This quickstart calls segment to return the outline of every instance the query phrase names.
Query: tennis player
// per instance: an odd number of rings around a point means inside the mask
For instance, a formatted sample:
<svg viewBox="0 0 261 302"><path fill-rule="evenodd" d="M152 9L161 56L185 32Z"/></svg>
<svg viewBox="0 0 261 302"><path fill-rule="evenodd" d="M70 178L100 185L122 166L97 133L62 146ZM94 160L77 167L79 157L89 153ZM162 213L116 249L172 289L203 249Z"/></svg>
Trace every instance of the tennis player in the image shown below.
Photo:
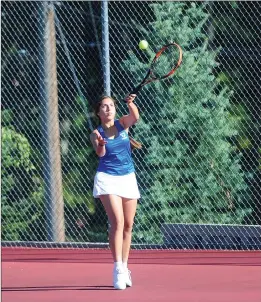
<svg viewBox="0 0 261 302"><path fill-rule="evenodd" d="M130 113L116 120L116 105L113 98L106 96L101 99L97 104L95 111L100 120L100 126L92 132L90 136L92 144L99 158L99 162L94 181L93 196L100 199L105 209L110 223L109 236L109 243L114 262L113 275L113 285L115 289L124 289L128 286L132 286L132 281L130 271L128 268L128 260L131 242L132 232L132 228L136 211L137 201L140 197L140 194L137 183L134 166L131 154L131 150L130 141L128 135L128 129L138 121L139 117L139 112L134 102L136 95L130 95L125 99Z"/></svg>

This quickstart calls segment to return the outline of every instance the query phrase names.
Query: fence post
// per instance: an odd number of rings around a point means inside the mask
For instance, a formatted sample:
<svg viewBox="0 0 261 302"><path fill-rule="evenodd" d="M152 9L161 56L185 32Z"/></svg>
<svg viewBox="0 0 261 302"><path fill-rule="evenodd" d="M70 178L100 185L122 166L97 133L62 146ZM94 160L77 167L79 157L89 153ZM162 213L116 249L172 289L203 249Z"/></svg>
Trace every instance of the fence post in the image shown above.
<svg viewBox="0 0 261 302"><path fill-rule="evenodd" d="M109 49L109 29L108 8L108 0L103 0L102 3L102 7L101 12L102 18L102 58L103 76L104 88L104 92L107 96L111 96L110 79L110 70ZM108 219L107 223L108 225L108 232L110 228L110 223Z"/></svg>
<svg viewBox="0 0 261 302"><path fill-rule="evenodd" d="M44 29L44 53L43 66L44 64L43 76L44 84L42 84L44 91L43 118L43 147L45 159L43 167L44 173L45 191L46 213L47 241L61 242L65 241L64 210L64 205L62 189L61 155L60 148L60 135L59 124L58 101L57 71L56 54L56 37L54 17L54 9L53 4L44 3L43 27Z"/></svg>
<svg viewBox="0 0 261 302"><path fill-rule="evenodd" d="M110 96L111 92L110 83L110 69L109 48L109 34L108 5L108 0L103 0L102 3L102 7L101 11L102 17L102 55L103 61L102 59L103 71L104 91L106 95Z"/></svg>

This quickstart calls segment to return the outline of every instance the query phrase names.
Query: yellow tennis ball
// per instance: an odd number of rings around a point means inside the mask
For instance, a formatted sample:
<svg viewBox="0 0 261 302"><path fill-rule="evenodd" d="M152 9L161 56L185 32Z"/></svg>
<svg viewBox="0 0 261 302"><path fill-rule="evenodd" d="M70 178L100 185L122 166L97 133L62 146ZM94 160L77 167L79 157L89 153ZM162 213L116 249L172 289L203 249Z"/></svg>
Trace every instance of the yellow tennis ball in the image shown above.
<svg viewBox="0 0 261 302"><path fill-rule="evenodd" d="M139 43L139 48L142 50L144 50L148 48L148 42L145 40L141 40Z"/></svg>

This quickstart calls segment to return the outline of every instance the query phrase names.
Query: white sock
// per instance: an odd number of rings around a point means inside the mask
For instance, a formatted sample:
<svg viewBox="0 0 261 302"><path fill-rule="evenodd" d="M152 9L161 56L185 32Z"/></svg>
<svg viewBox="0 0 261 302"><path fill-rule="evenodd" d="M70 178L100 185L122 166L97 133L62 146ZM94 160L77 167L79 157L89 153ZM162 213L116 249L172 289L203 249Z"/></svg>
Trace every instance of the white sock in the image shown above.
<svg viewBox="0 0 261 302"><path fill-rule="evenodd" d="M114 270L121 269L122 269L122 261L117 261L119 262L114 262Z"/></svg>
<svg viewBox="0 0 261 302"><path fill-rule="evenodd" d="M125 271L127 268L127 262L122 262L122 266Z"/></svg>

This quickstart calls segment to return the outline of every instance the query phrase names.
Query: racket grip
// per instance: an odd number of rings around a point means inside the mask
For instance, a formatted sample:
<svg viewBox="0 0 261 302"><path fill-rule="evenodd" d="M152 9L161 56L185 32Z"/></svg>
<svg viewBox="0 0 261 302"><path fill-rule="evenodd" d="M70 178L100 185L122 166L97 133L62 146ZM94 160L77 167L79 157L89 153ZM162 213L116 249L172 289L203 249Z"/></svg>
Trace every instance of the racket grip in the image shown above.
<svg viewBox="0 0 261 302"><path fill-rule="evenodd" d="M142 85L140 85L134 88L133 89L129 94L129 95L133 94L137 94L138 92L142 87ZM127 103L127 102L124 98L123 102Z"/></svg>
<svg viewBox="0 0 261 302"><path fill-rule="evenodd" d="M132 94L137 94L142 87L141 85L140 85L136 87L129 93Z"/></svg>

